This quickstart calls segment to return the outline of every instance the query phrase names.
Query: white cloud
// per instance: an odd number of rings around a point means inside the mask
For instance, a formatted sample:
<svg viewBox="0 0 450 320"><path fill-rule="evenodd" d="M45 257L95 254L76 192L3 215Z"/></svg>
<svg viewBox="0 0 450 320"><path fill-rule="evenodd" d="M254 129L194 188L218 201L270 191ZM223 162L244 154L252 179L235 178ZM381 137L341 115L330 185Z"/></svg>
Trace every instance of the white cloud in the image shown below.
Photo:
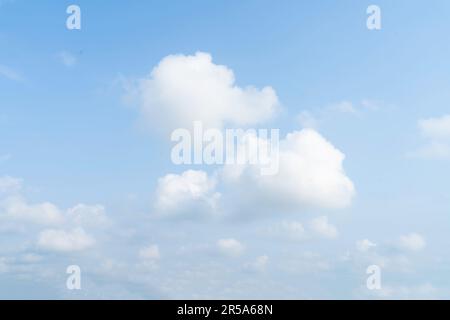
<svg viewBox="0 0 450 320"><path fill-rule="evenodd" d="M328 120L335 121L336 115L340 114L347 115L360 116L366 112L379 110L381 103L373 100L365 99L358 103L351 102L346 100L328 105L320 108L317 108L311 111L309 110L303 110L297 115L297 119L300 124L303 128L317 129L321 123Z"/></svg>
<svg viewBox="0 0 450 320"><path fill-rule="evenodd" d="M232 215L246 213L273 214L273 212L297 212L312 208L337 209L348 207L351 203L355 193L355 189L351 180L346 175L342 165L346 156L315 131L310 129L306 129L288 134L285 139L280 141L279 156L279 168L278 173L271 175L261 175L263 165L245 164L239 164L225 165L209 177L207 173L203 171L188 170L180 174L169 174L159 179L155 195L155 208L158 215L163 216L185 216L198 217L208 215L213 216ZM251 138L256 139L258 143L269 143L253 134L246 134Z"/></svg>
<svg viewBox="0 0 450 320"><path fill-rule="evenodd" d="M343 260L352 262L356 268L366 268L370 265L377 265L384 270L389 270L390 273L409 274L416 271L417 259L421 259L421 256L412 255L409 253L416 251L422 250L426 245L423 237L413 233L398 238L396 241L377 244L367 239L360 240L356 242L356 250L350 253L350 252L343 257Z"/></svg>
<svg viewBox="0 0 450 320"><path fill-rule="evenodd" d="M20 179L5 176L0 178L0 227L6 230L26 232L32 232L38 230L44 226L73 227L89 228L93 230L97 228L110 226L111 222L106 215L103 205L91 205L79 204L66 210L62 210L54 204L50 202L31 203L21 194L22 184L22 180Z"/></svg>
<svg viewBox="0 0 450 320"><path fill-rule="evenodd" d="M356 242L356 247L358 251L362 252L366 252L370 250L371 248L376 246L376 244L367 239L363 239Z"/></svg>
<svg viewBox="0 0 450 320"><path fill-rule="evenodd" d="M81 228L75 228L75 229L68 231L57 229L48 229L43 231L39 234L38 241L38 246L43 249L60 252L69 252L85 250L94 245L95 241L92 237L85 233L85 231Z"/></svg>
<svg viewBox="0 0 450 320"><path fill-rule="evenodd" d="M225 66L214 64L209 54L199 52L192 56L178 55L167 56L154 68L149 76L138 81L138 85L133 88L133 96L138 98L142 113L155 124L171 129L183 127L190 129L194 120L201 120L205 127L221 127L225 124L243 126L262 122L271 118L278 106L278 99L273 89L269 87L260 90L250 87L243 89L236 86L233 72ZM311 128L287 134L287 138L281 141L279 173L273 176L260 176L260 169L254 170L254 166L244 166L226 165L221 172L223 180L232 189L231 193L238 196L240 203L234 203L234 199L226 202L240 207L243 202L248 204L257 203L268 209L272 208L298 210L305 207L342 208L349 206L355 192L352 181L346 176L342 166L345 155ZM180 208L183 213L197 211L203 213L216 211L221 194L215 192L215 179L208 178L206 172L189 170L180 175L170 174L159 179L156 195L155 208L160 215L174 215L180 213ZM341 111L351 112L352 104L344 101L335 108Z"/></svg>
<svg viewBox="0 0 450 320"><path fill-rule="evenodd" d="M225 66L214 64L209 53L199 52L192 56L178 55L170 55L161 60L148 77L138 81L138 86L132 90L132 95L137 97L142 112L146 119L154 126L162 126L170 130L177 128L190 128L195 120L202 121L206 128L221 128L225 124L244 126L259 123L271 119L278 106L278 99L274 90L270 87L265 87L260 90L254 87L241 88L236 85L233 71Z"/></svg>
<svg viewBox="0 0 450 320"><path fill-rule="evenodd" d="M194 212L199 215L215 213L218 199L221 194L214 192L216 183L214 179L209 177L207 173L202 171L187 170L180 175L174 174L169 174L159 179L156 194L156 207L158 215L166 216L184 214L188 214Z"/></svg>
<svg viewBox="0 0 450 320"><path fill-rule="evenodd" d="M410 233L412 234L405 235L400 237L399 242L399 247L407 251L419 251L423 250L426 246L426 242L424 237L422 235L415 233Z"/></svg>
<svg viewBox="0 0 450 320"><path fill-rule="evenodd" d="M274 175L261 176L259 169L252 166L225 165L222 177L232 188L237 196L247 203L258 204L262 207L280 210L298 210L305 207L334 208L343 208L349 206L355 193L354 185L346 175L342 165L345 155L315 131L310 129L306 129L288 134L286 138L280 142L279 159L279 172Z"/></svg>
<svg viewBox="0 0 450 320"><path fill-rule="evenodd" d="M63 51L59 53L58 56L63 64L68 67L71 67L75 65L77 61L77 59L74 55L69 52L65 51Z"/></svg>
<svg viewBox="0 0 450 320"><path fill-rule="evenodd" d="M100 205L91 205L79 204L67 210L67 216L70 221L75 224L79 226L83 226L87 227L89 226L94 227L98 227L105 226L109 224L109 220L106 215L104 206Z"/></svg>
<svg viewBox="0 0 450 320"><path fill-rule="evenodd" d="M6 66L2 65L0 65L0 76L6 77L7 79L15 81L22 81L23 79L23 78L19 73L12 69Z"/></svg>
<svg viewBox="0 0 450 320"><path fill-rule="evenodd" d="M273 227L269 228L269 235L273 235L279 238L284 238L289 240L296 241L310 240L319 237L327 238L332 239L338 237L338 231L336 227L330 224L326 216L323 216L312 219L307 225L306 229L301 222L295 221L283 221L274 225Z"/></svg>
<svg viewBox="0 0 450 320"><path fill-rule="evenodd" d="M335 238L338 236L338 232L336 227L330 224L327 217L326 216L322 216L314 219L310 222L310 226L313 231L319 235L326 238L331 238L329 239Z"/></svg>
<svg viewBox="0 0 450 320"><path fill-rule="evenodd" d="M22 186L22 179L20 179L8 176L2 176L4 177L0 177L0 193L8 193L15 192L20 190Z"/></svg>
<svg viewBox="0 0 450 320"><path fill-rule="evenodd" d="M159 260L160 258L160 254L159 247L156 245L150 245L146 247L141 249L139 252L139 257L144 260Z"/></svg>
<svg viewBox="0 0 450 320"><path fill-rule="evenodd" d="M425 145L420 148L415 154L420 157L431 159L450 159L450 115L445 115L438 118L432 118L419 120L418 125L420 131L422 135L427 141Z"/></svg>
<svg viewBox="0 0 450 320"><path fill-rule="evenodd" d="M46 202L34 204L28 204L26 200L21 196L10 196L0 202L0 216L14 220L45 225L55 225L60 224L64 221L64 217L58 208L53 204L49 202Z"/></svg>
<svg viewBox="0 0 450 320"><path fill-rule="evenodd" d="M220 252L228 256L233 257L237 257L241 255L242 255L245 250L245 248L239 241L235 239L230 238L228 239L222 239L218 240L217 245L219 249Z"/></svg>

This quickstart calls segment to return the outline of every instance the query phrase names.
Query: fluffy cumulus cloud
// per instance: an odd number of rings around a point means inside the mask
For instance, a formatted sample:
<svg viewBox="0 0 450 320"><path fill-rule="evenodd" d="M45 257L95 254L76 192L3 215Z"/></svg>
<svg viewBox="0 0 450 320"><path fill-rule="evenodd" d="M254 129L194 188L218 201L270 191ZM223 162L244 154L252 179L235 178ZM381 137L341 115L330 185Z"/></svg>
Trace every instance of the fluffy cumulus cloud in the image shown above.
<svg viewBox="0 0 450 320"><path fill-rule="evenodd" d="M229 213L256 210L246 210L250 208L257 208L261 211L300 211L311 207L316 208L335 209L344 208L350 205L355 192L354 184L347 176L343 168L344 154L312 128L289 133L280 143L276 174L268 175L261 175L262 165L226 165L210 177L206 172L190 170L180 174L169 174L159 179L155 197L155 211L162 216L172 216L182 213L197 212L197 217L207 212ZM132 95L137 98L143 114L156 125L162 125L165 129L192 128L193 122L200 119L204 128L231 126L245 126L263 122L272 118L279 104L275 91L270 87L259 89L252 87L242 88L236 85L233 71L225 66L215 64L209 54L199 52L194 55L171 55L162 59L147 78L140 79L132 91ZM270 140L248 134L240 142L247 138L257 140L256 145L268 145ZM342 103L338 109L351 113L352 104Z"/></svg>
<svg viewBox="0 0 450 320"><path fill-rule="evenodd" d="M215 187L216 183L214 179L209 177L207 173L203 171L188 170L179 175L175 174L169 174L159 179L156 194L156 206L157 214L163 216L169 216L194 213L198 215L214 213L216 210L217 202L220 197L219 193L215 192Z"/></svg>
<svg viewBox="0 0 450 320"><path fill-rule="evenodd" d="M79 204L66 210L61 209L51 202L30 203L23 194L22 189L22 180L20 179L7 176L0 179L0 225L9 231L28 235L36 241L36 246L30 245L47 251L62 252L66 252L81 251L89 248L94 245L96 241L90 233L95 233L100 228L111 226L110 220L107 218L104 207L100 205L93 205ZM27 259L27 263L32 262L31 259ZM33 253L29 253L28 258L32 256Z"/></svg>
<svg viewBox="0 0 450 320"><path fill-rule="evenodd" d="M350 205L355 192L354 184L347 176L343 168L343 162L346 156L317 132L311 129L291 132L284 139L280 141L278 173L271 175L261 175L260 169L253 165L226 165L223 174L227 182L231 184L239 197L245 197L245 201L251 200L251 204L260 204L266 208L275 208L279 210L297 210L307 207L315 207L331 209L345 208Z"/></svg>
<svg viewBox="0 0 450 320"><path fill-rule="evenodd" d="M421 147L417 152L418 155L425 158L436 159L450 159L450 115L445 115L441 117L425 119L419 120L418 126L422 135L426 140L426 144Z"/></svg>
<svg viewBox="0 0 450 320"><path fill-rule="evenodd" d="M222 239L218 240L217 245L218 248L221 253L227 256L233 257L237 257L243 254L245 250L245 249L244 245L237 240L232 238L228 238L226 239Z"/></svg>
<svg viewBox="0 0 450 320"><path fill-rule="evenodd" d="M22 222L45 225L56 225L60 224L64 221L64 217L59 208L50 202L46 202L34 204L29 204L24 197L18 195L14 195L0 201L0 217L15 221Z"/></svg>
<svg viewBox="0 0 450 320"><path fill-rule="evenodd" d="M251 86L243 88L236 85L234 73L228 67L214 63L210 54L199 52L192 56L178 55L171 55L166 57L154 68L149 76L138 81L137 87L133 89L133 95L138 99L142 113L149 122L156 126L162 125L167 129L172 130L176 128L190 128L195 120L201 120L206 127L219 128L226 124L242 126L255 124L271 119L278 106L278 99L274 90L270 86L259 89Z"/></svg>
<svg viewBox="0 0 450 320"><path fill-rule="evenodd" d="M421 235L416 233L412 233L410 234L401 236L398 242L399 247L404 250L408 251L415 252L423 250L426 246L426 242L425 238Z"/></svg>
<svg viewBox="0 0 450 320"><path fill-rule="evenodd" d="M60 209L54 204L50 202L34 203L29 203L23 195L15 194L6 197L0 200L0 218L14 222L23 223L27 223L37 225L53 225L53 226L66 224L74 226L95 227L106 226L110 223L106 215L104 207L100 205L91 205L79 204L65 211Z"/></svg>
<svg viewBox="0 0 450 320"><path fill-rule="evenodd" d="M349 206L355 193L354 185L345 172L343 166L345 155L314 130L305 129L288 134L285 139L280 141L278 157L272 158L273 162L278 162L274 174L266 175L261 174L263 168L268 168L263 164L226 164L210 176L206 172L189 170L179 174L169 174L159 179L156 191L155 206L157 214L164 216L192 216L194 212L197 217L207 214L217 216L251 213L257 211L262 214L279 212L303 212L310 208L333 209L340 209ZM257 137L252 133L247 133L242 140L255 138L258 145L268 144L268 140ZM238 149L243 146L238 145Z"/></svg>
<svg viewBox="0 0 450 320"><path fill-rule="evenodd" d="M85 232L83 228L76 228L72 230L50 229L45 230L40 233L38 239L38 246L45 250L61 252L68 252L79 251L87 249L94 245L95 241L92 237Z"/></svg>
<svg viewBox="0 0 450 320"><path fill-rule="evenodd" d="M147 270L162 270L161 276L151 280L166 288L172 274L180 274L184 279L176 286L182 286L191 280L198 285L198 275L212 282L216 277L194 268L196 263L202 264L207 260L221 260L207 262L204 269L216 273L214 266L221 264L254 271L250 276L260 276L257 272L267 271L269 265L282 270L286 254L291 255L288 247L298 247L298 243L284 242L282 247L273 242L262 250L252 250L247 226L221 224L221 233L234 236L218 240L217 230L193 223L185 223L182 229L171 230L172 224L155 219L149 223L144 219L136 225L117 226L109 220L102 205L79 204L67 209L61 209L49 202L31 203L21 194L21 180L5 176L0 181L0 208L0 218L33 224L29 238L36 242L27 241L20 263L46 263L48 256L56 258L55 252L61 255L98 250L104 240L110 247L122 242L121 253L130 251L134 261L120 261L121 257L107 259L112 263L105 263L113 276L131 273L137 279L148 278ZM272 175L261 175L261 165L225 165L210 173L202 170L191 170L163 175L158 181L154 195L153 208L156 215L167 217L221 216L230 213L229 221L233 221L232 213L243 215L270 212L275 219L266 219L270 224L287 212L303 214L316 209L340 209L350 205L355 193L355 187L343 168L345 155L315 130L305 129L287 134L280 142L277 171ZM199 53L191 56L174 55L164 58L147 77L138 81L134 91L143 114L153 124L169 130L181 127L190 128L194 120L201 120L204 127L224 128L259 124L271 119L279 106L277 95L271 87L259 88L237 86L233 72L226 66L215 64L209 54ZM326 216L299 223L297 215L294 220L272 225L272 231L294 241L316 237L335 238L339 233ZM170 251L161 259L159 245L139 242L150 234L160 242L168 239L186 241L185 246L200 246L196 252L212 254L199 254L189 261L177 260L176 264L170 264ZM105 226L118 228L100 233L114 236L101 238L99 230L104 231ZM338 111L352 112L352 106L343 104ZM294 257L292 270L305 259ZM327 269L329 264L314 264L315 269ZM10 260L3 260L3 269L10 269ZM227 278L234 269L220 269ZM258 144L268 144L260 137L249 137L258 140ZM219 278L218 284L236 282ZM67 65L74 64L68 56ZM208 238L212 241L203 249ZM246 238L245 245L238 240ZM245 253L252 254L247 260ZM184 291L176 290L178 296Z"/></svg>

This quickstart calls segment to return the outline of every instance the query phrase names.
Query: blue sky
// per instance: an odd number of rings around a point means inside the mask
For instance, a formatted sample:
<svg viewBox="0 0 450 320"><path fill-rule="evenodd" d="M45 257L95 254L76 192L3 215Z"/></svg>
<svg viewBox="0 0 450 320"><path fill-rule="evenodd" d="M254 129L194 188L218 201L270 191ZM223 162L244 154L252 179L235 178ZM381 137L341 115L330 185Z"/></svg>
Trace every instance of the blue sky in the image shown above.
<svg viewBox="0 0 450 320"><path fill-rule="evenodd" d="M0 297L37 298L333 298L342 299L381 298L449 298L450 284L447 274L450 216L448 186L450 179L449 42L448 1L249 1L232 4L225 1L76 1L81 10L82 30L67 30L66 25L68 1L0 1L0 284ZM324 161L326 171L335 164L344 171L337 179L350 179L354 191L324 184L308 199L312 186L300 187L305 176L322 169L312 162L310 170L282 166L288 179L274 194L256 185L257 179L228 185L221 179L221 166L178 166L171 163L170 121L186 120L176 116L192 107L196 120L205 120L194 94L176 91L187 60L211 72L219 65L234 73L236 89L254 85L259 95L265 86L273 89L277 98L276 111L265 121L256 121L263 112L258 110L265 100L248 107L256 108L254 128L279 128L282 138L295 131L297 141L314 141L311 152ZM210 97L212 108L226 99L195 74L191 75L197 94ZM82 271L83 290L69 291L65 286L67 265L78 264ZM366 9L371 3L381 7L382 29L374 32L366 29ZM366 267L379 264L382 271L382 290L371 291L366 288ZM171 81L166 89L175 97L190 98L183 104L152 100L166 75ZM162 196L170 198L177 214L166 214L159 204ZM238 114L227 111L229 122L221 129L238 127ZM194 195L169 181L201 189L200 195ZM346 205L327 205L335 195L344 195ZM268 209L261 205L266 198L281 206ZM332 163L337 149L346 159ZM293 194L296 198L284 207L283 199ZM170 74L165 73L172 65L182 66ZM159 115L146 118L145 113L157 110ZM377 246L362 247L364 239ZM236 195L238 189L256 191ZM320 181L311 174L309 181Z"/></svg>

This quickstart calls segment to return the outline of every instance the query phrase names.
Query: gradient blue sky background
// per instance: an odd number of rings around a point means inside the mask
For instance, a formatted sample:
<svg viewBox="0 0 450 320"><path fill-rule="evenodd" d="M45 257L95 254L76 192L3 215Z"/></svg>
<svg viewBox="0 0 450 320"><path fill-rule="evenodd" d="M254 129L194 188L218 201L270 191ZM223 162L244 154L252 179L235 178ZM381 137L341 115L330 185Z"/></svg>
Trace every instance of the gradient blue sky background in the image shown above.
<svg viewBox="0 0 450 320"><path fill-rule="evenodd" d="M87 230L96 242L84 250L52 250L39 245L38 236L47 228L11 219L5 207L0 206L0 298L385 298L449 298L450 194L450 153L438 154L420 152L436 139L450 151L450 134L439 138L424 134L419 125L421 119L443 119L450 111L450 41L449 1L248 1L76 1L82 12L82 31L66 30L66 8L72 1L0 1L0 177L22 179L21 186L4 188L0 202L18 194L30 204L50 202L63 212L79 203L104 206L108 225ZM155 218L154 200L158 179L168 174L179 174L189 169L213 172L215 168L175 166L170 162L171 141L143 122L138 106L123 101L127 93L124 83L146 77L163 58L172 54L193 55L199 51L210 53L214 63L233 69L237 86L273 87L279 99L282 110L262 127L280 128L282 135L302 128L301 114L315 120L315 130L346 156L342 166L357 190L350 206L342 209L302 208L288 215L281 212L259 216L256 203L250 219L242 217L222 220ZM331 239L313 236L301 240L279 237L273 232L282 221L297 222L306 227L311 219L326 216L339 233ZM75 292L65 289L66 267L77 263L83 271L83 289ZM375 292L366 289L366 267L372 264L382 264L382 290ZM366 7L372 3L382 7L382 31L369 31L366 27ZM235 238L246 249L238 255L221 254L217 240ZM159 255L143 259L138 252L149 245L158 247ZM401 240L413 234L421 237L423 245L409 247ZM377 246L366 251L358 249L356 243L367 238ZM74 59L72 65L63 62L62 54ZM338 108L344 104L353 106L350 112ZM70 224L58 227L70 231Z"/></svg>

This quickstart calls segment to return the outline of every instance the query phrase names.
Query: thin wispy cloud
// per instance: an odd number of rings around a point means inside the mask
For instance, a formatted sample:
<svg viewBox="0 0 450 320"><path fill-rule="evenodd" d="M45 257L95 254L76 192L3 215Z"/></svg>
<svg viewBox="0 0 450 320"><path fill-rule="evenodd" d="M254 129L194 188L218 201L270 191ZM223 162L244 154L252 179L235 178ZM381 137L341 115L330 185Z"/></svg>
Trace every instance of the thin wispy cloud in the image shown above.
<svg viewBox="0 0 450 320"><path fill-rule="evenodd" d="M63 52L58 53L58 57L63 64L67 67L73 67L77 62L77 57L71 53L66 51L61 51Z"/></svg>
<svg viewBox="0 0 450 320"><path fill-rule="evenodd" d="M22 75L15 70L11 68L4 65L0 65L0 77L3 77L13 81L23 81L24 79Z"/></svg>
<svg viewBox="0 0 450 320"><path fill-rule="evenodd" d="M301 127L306 128L316 129L320 127L320 124L326 120L335 119L336 115L360 116L368 112L374 112L379 110L385 105L381 102L367 99L363 99L362 101L356 103L351 101L345 100L327 105L323 107L312 110L304 110L299 113L296 118Z"/></svg>

